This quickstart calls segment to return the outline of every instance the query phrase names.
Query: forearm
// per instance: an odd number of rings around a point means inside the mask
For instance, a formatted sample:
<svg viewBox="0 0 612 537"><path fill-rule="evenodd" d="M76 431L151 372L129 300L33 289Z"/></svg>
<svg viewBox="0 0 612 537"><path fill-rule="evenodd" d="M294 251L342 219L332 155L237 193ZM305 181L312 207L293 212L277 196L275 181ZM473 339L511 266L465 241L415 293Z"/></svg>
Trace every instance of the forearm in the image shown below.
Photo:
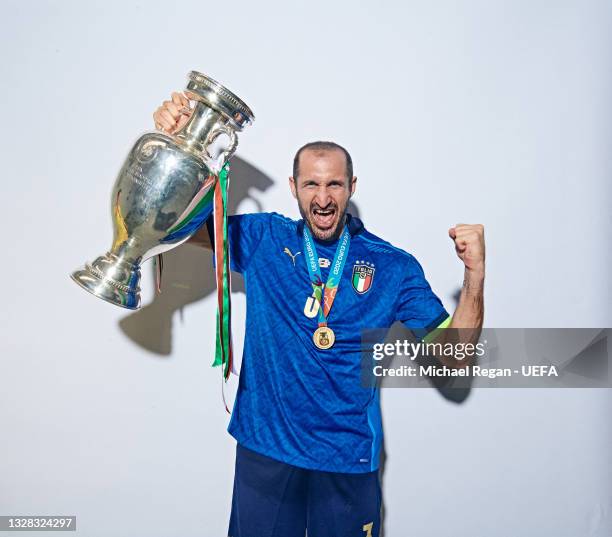
<svg viewBox="0 0 612 537"><path fill-rule="evenodd" d="M483 324L484 312L484 300L483 296L484 286L484 269L475 271L466 268L458 306L453 314L451 322L446 328L440 329L440 333L433 338L436 343L449 344L455 345L460 344L464 350L466 345L474 345L478 342ZM461 359L451 356L441 355L437 357L442 365L453 368L463 368L473 364L473 356L467 359L464 352Z"/></svg>
<svg viewBox="0 0 612 537"><path fill-rule="evenodd" d="M484 268L476 271L465 268L463 284L458 305L453 315L449 328L460 329L461 339L461 343L477 343L483 325L484 311Z"/></svg>

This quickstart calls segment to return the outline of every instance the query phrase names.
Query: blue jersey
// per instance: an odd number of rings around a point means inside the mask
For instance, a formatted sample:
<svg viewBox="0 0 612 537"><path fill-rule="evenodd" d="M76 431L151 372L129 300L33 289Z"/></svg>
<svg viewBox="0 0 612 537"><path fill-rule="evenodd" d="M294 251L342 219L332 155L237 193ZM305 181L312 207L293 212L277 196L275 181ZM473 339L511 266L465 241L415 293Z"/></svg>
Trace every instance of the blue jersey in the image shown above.
<svg viewBox="0 0 612 537"><path fill-rule="evenodd" d="M368 232L359 219L348 216L348 226L351 236L350 248L335 300L327 319L337 338L331 349L321 350L315 346L312 336L318 325L318 303L314 299L303 246L303 221L294 221L273 212L230 216L228 222L231 268L244 276L247 301L245 341L238 390L228 431L246 448L295 466L317 470L347 473L370 472L378 468L382 431L378 388L361 387L361 329L388 327L399 320L409 328L430 331L446 320L448 315L440 300L432 291L417 260L411 255ZM315 240L324 282L338 245Z"/></svg>

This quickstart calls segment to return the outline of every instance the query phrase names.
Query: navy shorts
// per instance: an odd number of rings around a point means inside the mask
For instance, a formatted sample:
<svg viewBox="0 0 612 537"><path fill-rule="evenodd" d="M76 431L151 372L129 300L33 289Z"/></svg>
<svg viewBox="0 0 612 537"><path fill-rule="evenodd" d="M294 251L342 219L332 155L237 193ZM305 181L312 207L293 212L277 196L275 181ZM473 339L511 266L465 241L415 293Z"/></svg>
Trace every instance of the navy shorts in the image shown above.
<svg viewBox="0 0 612 537"><path fill-rule="evenodd" d="M300 468L278 461L237 445L232 505L228 537L304 537L307 528L309 537L378 537L380 525L381 493L377 471L355 474L324 472Z"/></svg>

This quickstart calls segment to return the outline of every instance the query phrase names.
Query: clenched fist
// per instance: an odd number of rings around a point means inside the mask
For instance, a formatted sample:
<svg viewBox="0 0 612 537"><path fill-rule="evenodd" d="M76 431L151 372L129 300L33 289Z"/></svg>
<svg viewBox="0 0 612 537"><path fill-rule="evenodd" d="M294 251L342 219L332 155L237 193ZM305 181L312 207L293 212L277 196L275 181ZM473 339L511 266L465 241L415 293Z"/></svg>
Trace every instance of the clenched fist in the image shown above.
<svg viewBox="0 0 612 537"><path fill-rule="evenodd" d="M191 115L193 111L190 107L189 101L184 94L177 92L173 92L171 96L171 100L164 101L162 105L154 112L153 117L156 128L170 134L174 133L183 127Z"/></svg>
<svg viewBox="0 0 612 537"><path fill-rule="evenodd" d="M449 229L449 236L454 242L456 251L458 256L463 262L467 270L474 272L482 272L484 275L485 256L484 226L479 224L458 224L454 227Z"/></svg>

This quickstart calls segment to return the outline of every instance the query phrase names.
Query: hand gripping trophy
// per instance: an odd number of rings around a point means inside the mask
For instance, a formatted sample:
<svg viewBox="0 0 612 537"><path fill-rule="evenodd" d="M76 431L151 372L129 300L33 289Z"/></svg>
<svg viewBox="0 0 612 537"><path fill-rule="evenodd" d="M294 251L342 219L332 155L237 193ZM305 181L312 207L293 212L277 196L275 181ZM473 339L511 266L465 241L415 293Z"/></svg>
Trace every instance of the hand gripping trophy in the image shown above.
<svg viewBox="0 0 612 537"><path fill-rule="evenodd" d="M111 208L114 230L112 246L108 252L71 274L72 279L83 288L103 300L128 309L140 308L140 264L157 254L158 289L162 263L161 254L187 241L205 221L214 207L215 235L214 239L215 273L217 285L217 333L214 365L222 365L223 378L228 379L232 366L230 280L227 233L227 213L228 161L238 144L236 133L255 120L252 111L241 99L214 80L193 70L188 76L186 96L196 104L187 122L173 135L157 132L146 133L139 138L129 153L120 171L112 191ZM229 145L216 159L208 152L215 139L224 133L229 139Z"/></svg>
<svg viewBox="0 0 612 537"><path fill-rule="evenodd" d="M236 133L255 120L253 113L243 101L216 81L193 70L188 76L186 96L196 102L192 115L185 125L172 135L159 132L146 133L137 140L122 166L112 191L111 208L114 230L111 250L71 275L72 279L87 291L104 300L124 308L135 309L140 308L140 265L149 258L169 250L188 240L208 216L203 209L209 206L219 177L227 173L226 163L237 147ZM229 136L229 146L216 160L209 154L209 147L220 134Z"/></svg>

